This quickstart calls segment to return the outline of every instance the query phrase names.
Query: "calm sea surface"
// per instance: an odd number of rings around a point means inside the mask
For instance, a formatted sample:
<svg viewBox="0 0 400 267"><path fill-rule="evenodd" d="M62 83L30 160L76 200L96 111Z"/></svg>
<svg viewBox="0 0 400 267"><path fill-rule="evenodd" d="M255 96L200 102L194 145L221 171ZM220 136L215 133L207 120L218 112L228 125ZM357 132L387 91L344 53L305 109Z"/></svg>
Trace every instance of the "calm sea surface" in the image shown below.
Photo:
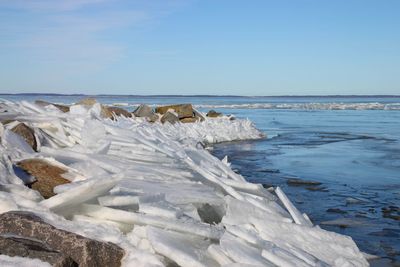
<svg viewBox="0 0 400 267"><path fill-rule="evenodd" d="M203 97L199 96L187 97L167 96L163 97L149 96L96 96L100 102L122 106L131 110L139 103L157 104L180 103L192 103L203 111L212 109L252 120L258 128L265 132L268 137L262 140L226 143L215 145L212 153L220 158L227 155L234 169L238 171L250 181L275 186L280 185L300 210L307 213L312 220L323 228L352 236L362 250L369 253L386 257L392 261L400 261L400 97ZM39 99L59 103L74 103L83 96L19 95L0 95L0 99L33 101ZM287 182L294 178L319 182L322 185L294 185Z"/></svg>

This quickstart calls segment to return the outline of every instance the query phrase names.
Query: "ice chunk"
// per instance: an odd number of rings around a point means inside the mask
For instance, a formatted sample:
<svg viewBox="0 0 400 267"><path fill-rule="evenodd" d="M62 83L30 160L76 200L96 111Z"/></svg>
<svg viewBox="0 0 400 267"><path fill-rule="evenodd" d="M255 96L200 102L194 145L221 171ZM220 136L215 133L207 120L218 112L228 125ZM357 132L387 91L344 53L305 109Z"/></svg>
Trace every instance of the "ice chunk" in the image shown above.
<svg viewBox="0 0 400 267"><path fill-rule="evenodd" d="M183 212L169 203L165 201L161 202L160 200L160 202L142 203L139 206L139 212L140 212L153 215L157 215L162 217L171 218L179 218L182 216Z"/></svg>
<svg viewBox="0 0 400 267"><path fill-rule="evenodd" d="M281 187L277 187L275 191L279 198L285 206L293 218L294 221L298 224L307 226L311 227L313 226L309 219L308 218L306 219L297 209L287 197L284 192L279 188Z"/></svg>
<svg viewBox="0 0 400 267"><path fill-rule="evenodd" d="M72 189L59 194L47 199L40 202L41 205L53 210L59 210L64 207L76 205L84 202L88 200L92 199L109 191L120 179L120 177L104 177L102 178L90 180Z"/></svg>
<svg viewBox="0 0 400 267"><path fill-rule="evenodd" d="M208 254L206 250L210 243L203 239L190 235L184 235L179 233L163 230L152 227L147 227L147 236L155 251L160 254L170 259L183 267L208 267L219 266Z"/></svg>
<svg viewBox="0 0 400 267"><path fill-rule="evenodd" d="M223 251L232 259L237 263L248 264L252 264L256 266L269 266L273 267L276 266L261 256L261 250L251 246L246 243L240 239L235 237L230 234L225 232L220 241L220 245Z"/></svg>
<svg viewBox="0 0 400 267"><path fill-rule="evenodd" d="M81 208L82 213L92 217L109 220L120 222L128 224L149 225L172 230L183 233L187 233L201 236L213 239L219 239L221 235L222 231L221 229L211 225L203 224L189 218L175 219L167 219L164 217L143 214L114 209L95 205L83 204Z"/></svg>
<svg viewBox="0 0 400 267"><path fill-rule="evenodd" d="M5 267L13 267L17 266L22 267L51 267L51 265L38 259L34 259L25 257L21 257L17 256L12 257L5 255L0 255L0 266Z"/></svg>

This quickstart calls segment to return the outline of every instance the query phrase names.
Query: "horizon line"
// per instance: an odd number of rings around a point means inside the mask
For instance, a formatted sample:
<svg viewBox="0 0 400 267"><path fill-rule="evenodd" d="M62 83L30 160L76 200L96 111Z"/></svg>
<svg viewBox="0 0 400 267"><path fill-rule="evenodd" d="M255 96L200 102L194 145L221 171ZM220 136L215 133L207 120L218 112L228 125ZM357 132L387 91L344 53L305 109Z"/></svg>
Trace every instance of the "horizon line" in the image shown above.
<svg viewBox="0 0 400 267"><path fill-rule="evenodd" d="M250 97L309 97L400 97L400 95L382 94L365 94L367 95L359 94L361 95L353 94L345 94L323 95L222 95L214 94L216 95L208 94L192 94L194 95L188 94L178 95L174 94L168 95L170 94L151 94L147 95L141 94L136 95L134 94L73 94L51 93L0 93L0 95L6 95L25 96L23 95L30 96L83 96L106 97L114 96L131 97Z"/></svg>

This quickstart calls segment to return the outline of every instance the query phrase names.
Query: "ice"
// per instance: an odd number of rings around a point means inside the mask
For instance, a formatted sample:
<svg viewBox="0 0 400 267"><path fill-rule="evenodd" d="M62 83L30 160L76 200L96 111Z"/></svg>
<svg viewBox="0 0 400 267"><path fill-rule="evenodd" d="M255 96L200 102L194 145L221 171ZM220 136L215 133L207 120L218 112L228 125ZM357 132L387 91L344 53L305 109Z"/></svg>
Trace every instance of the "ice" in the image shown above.
<svg viewBox="0 0 400 267"><path fill-rule="evenodd" d="M312 227L313 226L311 222L309 221L308 217L306 218L303 216L291 202L280 188L281 187L277 187L275 191L279 198L285 206L293 218L294 221L298 224Z"/></svg>
<svg viewBox="0 0 400 267"><path fill-rule="evenodd" d="M261 250L251 246L247 244L242 239L236 238L232 235L226 232L222 237L220 241L220 245L222 250L232 259L236 262L246 264L251 264L257 266L269 266L273 267L274 265L261 256Z"/></svg>
<svg viewBox="0 0 400 267"><path fill-rule="evenodd" d="M56 227L98 240L115 243L126 251L122 266L172 266L176 263L183 266L368 266L365 255L360 252L351 238L323 230L313 224L306 214L301 213L279 187L268 192L261 184L248 183L240 174L233 172L226 156L222 161L211 155L204 147L216 142L262 138L262 134L250 121L241 119L231 120L227 116L189 124L173 124L150 123L140 118L119 117L114 120L102 118L100 103L92 106L73 105L70 112L64 113L50 106L43 108L28 102L12 102L6 101L1 104L8 110L7 115L0 113L0 119L6 118L25 123L32 127L40 144L38 152L34 152L21 138L10 130L13 124L6 126L0 124L0 213L12 210L26 210L34 212ZM13 167L18 161L30 158L44 159L67 171L63 176L72 182L54 187L55 196L44 200L39 193L25 186Z"/></svg>
<svg viewBox="0 0 400 267"><path fill-rule="evenodd" d="M217 239L221 236L222 230L218 227L198 222L190 218L174 219L168 219L164 217L131 212L99 206L97 205L83 204L81 208L81 212L86 215L97 218L102 219L120 222L127 224L148 225L172 230L183 233L193 234L212 239Z"/></svg>
<svg viewBox="0 0 400 267"><path fill-rule="evenodd" d="M12 257L5 255L0 255L0 266L5 267L13 267L17 266L22 267L51 267L51 265L38 259L27 258L23 257L18 257L16 256Z"/></svg>
<svg viewBox="0 0 400 267"><path fill-rule="evenodd" d="M183 267L209 267L218 266L216 262L208 255L207 249L210 244L209 242L203 239L193 236L184 235L179 233L159 229L152 227L147 227L147 236L152 246L156 252L170 259Z"/></svg>
<svg viewBox="0 0 400 267"><path fill-rule="evenodd" d="M41 205L50 209L56 210L60 210L62 208L79 204L94 198L107 192L121 179L118 177L102 177L104 178L93 179L86 182L70 190L68 190L54 196L54 197L44 200L40 202Z"/></svg>

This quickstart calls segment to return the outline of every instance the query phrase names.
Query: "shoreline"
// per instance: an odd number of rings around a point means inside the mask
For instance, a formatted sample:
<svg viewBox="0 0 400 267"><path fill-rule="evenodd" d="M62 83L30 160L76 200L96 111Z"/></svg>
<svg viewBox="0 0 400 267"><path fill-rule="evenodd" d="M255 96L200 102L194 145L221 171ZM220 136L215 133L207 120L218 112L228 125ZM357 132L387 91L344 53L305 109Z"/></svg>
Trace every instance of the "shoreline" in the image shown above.
<svg viewBox="0 0 400 267"><path fill-rule="evenodd" d="M365 255L360 252L354 242L347 237L320 229L312 224L306 215L302 215L278 187L271 192L259 185L246 182L242 176L232 171L226 158L222 162L197 145L200 140L209 142L254 139L260 134L249 121L238 119L232 121L228 118L207 118L202 122L168 124L150 123L140 118L119 117L114 119L102 117L102 107L97 102L87 107L80 105L72 106L70 112L63 113L52 105L41 107L24 101L7 105L7 118L12 117L14 111L15 119L28 125L38 137L38 152L32 152L3 125L1 153L12 158L3 158L3 165L7 166L31 158L43 159L67 172L63 177L71 182L54 187L55 195L43 200L20 182L9 167L1 170L14 189L0 192L5 199L9 197L8 208L33 211L56 227L102 241L111 241L124 249L123 265L166 266L172 261L182 266L195 263L199 266L218 266L230 263L261 265L290 263L299 266L340 266L344 264L351 266L368 266ZM32 195L29 203L20 202L21 192Z"/></svg>

